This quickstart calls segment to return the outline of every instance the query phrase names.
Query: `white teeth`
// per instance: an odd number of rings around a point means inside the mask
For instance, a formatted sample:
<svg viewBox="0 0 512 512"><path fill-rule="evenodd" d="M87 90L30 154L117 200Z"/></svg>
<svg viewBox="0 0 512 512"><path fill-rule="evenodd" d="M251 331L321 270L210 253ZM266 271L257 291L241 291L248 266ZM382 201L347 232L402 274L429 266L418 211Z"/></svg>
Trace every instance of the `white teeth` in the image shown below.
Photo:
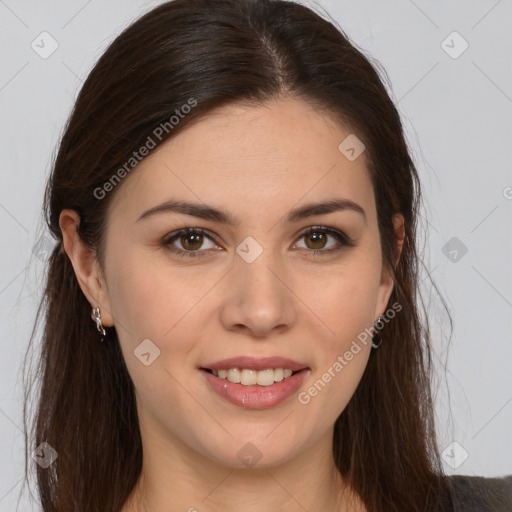
<svg viewBox="0 0 512 512"><path fill-rule="evenodd" d="M267 369L260 371L246 369L230 368L232 369L217 370L212 370L213 375L220 377L218 378L226 379L231 382L235 383L239 383L243 385L253 385L257 384L261 386L267 386L271 385L275 382L279 382L286 378L291 376L293 372L291 369L275 368L277 369Z"/></svg>
<svg viewBox="0 0 512 512"><path fill-rule="evenodd" d="M274 370L272 369L269 369L257 372L257 384L261 386L268 386L274 383Z"/></svg>
<svg viewBox="0 0 512 512"><path fill-rule="evenodd" d="M257 382L257 376L258 372L254 370L244 369L242 369L240 373L240 383L244 385L255 385Z"/></svg>
<svg viewBox="0 0 512 512"><path fill-rule="evenodd" d="M282 381L284 377L284 371L282 368L278 368L274 370L274 380L277 382Z"/></svg>
<svg viewBox="0 0 512 512"><path fill-rule="evenodd" d="M236 383L240 383L241 379L241 373L239 369L237 368L232 368L227 371L227 379L231 382Z"/></svg>

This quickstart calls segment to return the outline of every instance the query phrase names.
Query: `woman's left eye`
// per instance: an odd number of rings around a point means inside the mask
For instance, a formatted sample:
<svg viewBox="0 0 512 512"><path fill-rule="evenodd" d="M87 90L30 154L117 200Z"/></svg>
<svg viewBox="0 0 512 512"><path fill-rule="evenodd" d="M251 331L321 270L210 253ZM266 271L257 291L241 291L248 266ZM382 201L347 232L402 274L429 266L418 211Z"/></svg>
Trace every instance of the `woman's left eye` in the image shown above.
<svg viewBox="0 0 512 512"><path fill-rule="evenodd" d="M298 237L309 241L304 248L314 255L322 255L329 254L341 250L345 247L353 247L355 244L349 237L340 231L333 229L319 226L309 228ZM212 245L216 245L212 236L208 234L205 230L197 228L185 228L165 238L162 244L172 252L183 257L188 257L205 256L208 252L201 249L210 249L214 247L203 247L205 240L209 240ZM327 244L328 238L333 238L337 241L329 247ZM176 247L176 243L180 244L181 248Z"/></svg>
<svg viewBox="0 0 512 512"><path fill-rule="evenodd" d="M310 243L313 247L306 245L306 249L312 249L313 255L327 255L341 250L345 247L352 247L356 245L349 237L342 232L334 229L319 226L308 228L308 230L300 235L300 238L305 238L305 240L310 240ZM338 242L333 244L332 244L330 248L326 248L326 243L329 237L333 238Z"/></svg>

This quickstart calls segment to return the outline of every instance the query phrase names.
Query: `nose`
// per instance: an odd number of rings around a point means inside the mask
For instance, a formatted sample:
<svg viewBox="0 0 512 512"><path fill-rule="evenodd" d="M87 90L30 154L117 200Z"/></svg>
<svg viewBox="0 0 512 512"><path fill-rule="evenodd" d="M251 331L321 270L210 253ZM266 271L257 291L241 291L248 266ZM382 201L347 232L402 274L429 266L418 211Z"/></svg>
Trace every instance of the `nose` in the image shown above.
<svg viewBox="0 0 512 512"><path fill-rule="evenodd" d="M264 250L254 261L250 262L237 254L234 260L234 267L228 275L225 297L221 309L221 321L227 330L242 332L256 338L266 338L278 332L283 332L291 328L296 319L296 312L294 300L292 277L276 256L274 258L271 250Z"/></svg>

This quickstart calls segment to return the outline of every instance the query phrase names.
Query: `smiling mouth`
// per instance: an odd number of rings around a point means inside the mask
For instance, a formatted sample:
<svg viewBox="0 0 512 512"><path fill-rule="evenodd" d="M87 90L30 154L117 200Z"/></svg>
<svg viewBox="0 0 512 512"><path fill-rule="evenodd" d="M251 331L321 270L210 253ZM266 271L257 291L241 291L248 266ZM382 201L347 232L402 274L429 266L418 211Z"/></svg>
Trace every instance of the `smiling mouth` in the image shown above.
<svg viewBox="0 0 512 512"><path fill-rule="evenodd" d="M232 383L239 384L246 386L252 386L256 385L264 387L285 380L293 375L306 370L306 368L296 371L290 369L280 368L270 368L263 370L256 370L241 368L235 368L214 370L206 368L201 368L201 370L211 374L220 379L224 379Z"/></svg>

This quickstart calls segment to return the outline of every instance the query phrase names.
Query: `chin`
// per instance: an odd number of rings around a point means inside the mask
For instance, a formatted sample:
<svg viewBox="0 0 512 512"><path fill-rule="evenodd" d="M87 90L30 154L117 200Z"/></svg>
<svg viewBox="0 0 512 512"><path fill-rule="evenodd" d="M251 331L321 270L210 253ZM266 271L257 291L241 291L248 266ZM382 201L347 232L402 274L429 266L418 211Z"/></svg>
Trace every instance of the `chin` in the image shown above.
<svg viewBox="0 0 512 512"><path fill-rule="evenodd" d="M232 431L233 439L227 434L221 438L209 438L206 443L202 440L195 443L190 444L191 448L213 462L225 467L233 469L250 468L261 469L276 467L284 463L291 459L296 451L297 446L288 437L288 442L284 443L275 439L265 438L266 433L259 436L241 435L237 436Z"/></svg>

